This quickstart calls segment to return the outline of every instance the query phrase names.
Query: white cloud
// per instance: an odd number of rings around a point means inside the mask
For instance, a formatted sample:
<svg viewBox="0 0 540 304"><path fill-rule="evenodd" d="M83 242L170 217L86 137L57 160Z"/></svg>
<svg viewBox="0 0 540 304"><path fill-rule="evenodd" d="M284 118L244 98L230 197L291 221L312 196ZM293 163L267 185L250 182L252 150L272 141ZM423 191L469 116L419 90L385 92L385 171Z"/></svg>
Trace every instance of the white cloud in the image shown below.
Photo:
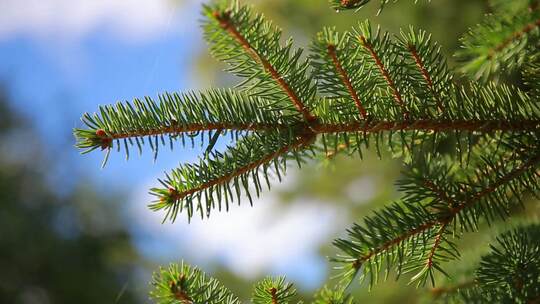
<svg viewBox="0 0 540 304"><path fill-rule="evenodd" d="M0 5L0 39L19 34L27 34L43 38L60 36L70 38L78 38L100 27L113 32L123 38L132 39L146 38L170 28L172 22L181 21L187 18L191 21L195 21L197 16L193 16L193 4L198 4L201 0L72 0L1 0ZM190 14L182 14L185 8ZM186 22L183 26L189 26L190 22Z"/></svg>
<svg viewBox="0 0 540 304"><path fill-rule="evenodd" d="M184 213L174 224L169 223L161 224L163 214L153 213L144 206L149 197L142 193L136 194L131 206L132 224L136 226L138 231L145 235L142 250L154 255L167 255L172 253L175 260L187 258L203 265L218 262L238 275L251 279L257 276L273 273L284 274L293 279L303 279L309 274L308 282L299 282L310 288L323 279L326 260L317 253L321 244L329 243L336 230L341 231L342 227L335 226L345 217L342 210L329 204L313 201L299 201L283 206L272 192L267 192L254 202L254 207L250 207L246 198L241 207L233 206L229 212L214 212L209 219L194 218L191 224L187 224ZM293 177L288 177L283 184L291 183ZM152 244L147 243L150 238ZM157 258L168 258L163 256Z"/></svg>

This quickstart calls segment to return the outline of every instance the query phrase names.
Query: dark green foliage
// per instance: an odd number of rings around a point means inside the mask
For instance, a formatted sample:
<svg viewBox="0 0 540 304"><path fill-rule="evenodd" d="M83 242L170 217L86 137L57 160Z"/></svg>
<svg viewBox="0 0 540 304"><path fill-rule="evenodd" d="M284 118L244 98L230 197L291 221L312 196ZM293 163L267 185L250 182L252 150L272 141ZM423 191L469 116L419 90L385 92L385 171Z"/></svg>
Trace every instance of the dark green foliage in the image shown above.
<svg viewBox="0 0 540 304"><path fill-rule="evenodd" d="M203 25L206 39L210 44L210 49L215 58L228 64L228 71L242 78L242 83L238 85L253 95L264 97L283 107L289 107L293 113L298 114L291 106L300 106L290 102L291 96L309 104L315 94L315 86L308 72L310 63L302 58L302 49L293 49L292 39L288 39L285 44L281 46L281 30L268 21L261 15L254 15L248 7L234 3L229 7L217 5L213 6L205 6L204 13L206 18ZM277 76L283 83L276 81ZM288 88L284 90L284 82Z"/></svg>
<svg viewBox="0 0 540 304"><path fill-rule="evenodd" d="M115 146L128 154L130 145L137 145L140 151L145 139L156 154L160 145L173 145L173 141L191 139L200 134L200 142L207 134L208 144L207 152L196 164L186 164L172 171L162 183L164 187L151 189L158 199L150 206L154 210L166 210L166 218L174 220L179 212L186 210L189 219L197 212L202 216L210 214L211 208L228 209L229 203L243 191L251 201L250 186L258 197L262 182L269 185L269 167L278 175L286 166L285 160L293 157L299 162L307 156L302 150L324 151L323 156L334 151L362 154L364 148L374 144L378 150L389 148L394 154L411 158L414 151L429 152L425 147L435 148L451 136L461 141L464 136L480 132L535 130L540 126L538 106L528 95L516 88L505 85L469 83L463 86L454 84L452 75L438 47L425 32L411 29L396 38L379 30L373 31L369 22L363 22L351 32L338 33L331 29L324 30L313 44L310 59L300 60L301 50L293 52L290 39L283 48L280 44L281 31L259 16L253 16L247 7L234 4L229 9L219 5L205 7L205 32L215 56L230 65L232 72L245 79L239 86L242 91L212 90L202 93L161 95L158 102L151 99L102 107L97 115L84 114L83 120L89 129L75 131L79 141L78 146L88 152L100 147L109 151ZM228 131L236 143L223 153L214 151L214 142Z"/></svg>
<svg viewBox="0 0 540 304"><path fill-rule="evenodd" d="M153 210L165 209L167 212L164 220L169 219L174 221L178 213L185 209L189 219L198 210L202 217L210 215L211 210L215 208L228 210L231 202L236 201L240 203L242 191L252 204L253 192L257 198L265 186L270 188L270 173L279 179L285 173L287 156L280 156L289 153L296 159L299 165L307 157L306 150L302 150L303 146L310 143L302 141L296 142L291 139L288 132L273 132L260 136L255 134L239 140L224 153L213 152L200 159L199 163L183 165L171 172L164 181L160 181L164 188L154 188L150 191L159 199L149 207Z"/></svg>
<svg viewBox="0 0 540 304"><path fill-rule="evenodd" d="M456 302L477 303L536 303L540 298L540 227L537 223L532 225L519 227L504 233L497 237L494 244L490 245L490 253L482 258L474 280L452 297Z"/></svg>
<svg viewBox="0 0 540 304"><path fill-rule="evenodd" d="M125 154L129 157L129 148L135 144L141 153L146 139L156 157L160 145L170 145L172 150L174 141L181 141L183 147L188 143L193 144L195 137L203 143L205 134L211 139L213 133L219 133L223 135L229 131L232 138L238 138L238 135L254 129L270 130L277 129L276 125L294 122L296 118L283 115L278 115L283 109L266 100L248 95L234 90L214 90L204 92L181 94L176 93L159 95L158 102L148 97L143 100L136 99L133 103L125 102L100 107L99 112L92 115L87 113L82 118L83 122L89 129L76 129L75 134L78 139L77 147L83 149L83 153L87 153L99 148L112 148L114 144L118 150L124 148ZM103 135L96 134L96 130L105 130ZM113 137L114 141L107 141L108 137Z"/></svg>

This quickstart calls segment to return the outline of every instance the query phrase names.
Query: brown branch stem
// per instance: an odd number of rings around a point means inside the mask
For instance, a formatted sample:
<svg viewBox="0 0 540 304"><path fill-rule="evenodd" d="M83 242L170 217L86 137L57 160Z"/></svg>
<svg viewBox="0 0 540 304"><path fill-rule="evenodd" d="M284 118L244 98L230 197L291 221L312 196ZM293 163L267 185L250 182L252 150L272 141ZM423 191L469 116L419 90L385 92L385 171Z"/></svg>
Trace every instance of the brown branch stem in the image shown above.
<svg viewBox="0 0 540 304"><path fill-rule="evenodd" d="M426 261L426 266L430 269L433 265L433 259L435 255L436 251L440 245L442 241L443 236L449 223L450 222L444 222L446 223L442 223L437 234L435 238L434 244L430 251L430 252Z"/></svg>
<svg viewBox="0 0 540 304"><path fill-rule="evenodd" d="M246 123L242 124L230 123L193 123L195 124L181 125L174 125L163 127L152 128L115 133L109 133L107 137L114 140L119 139L139 137L161 135L174 135L182 133L190 133L202 131L221 131L225 130L234 131L268 131L276 128L276 126L272 124L256 123Z"/></svg>
<svg viewBox="0 0 540 304"><path fill-rule="evenodd" d="M441 100L439 95L435 90L434 85L432 79L423 62L416 49L413 45L409 45L408 48L411 54L411 55L415 61L416 65L420 71L427 84L429 89L432 93L435 98L440 112L444 112L444 108Z"/></svg>
<svg viewBox="0 0 540 304"><path fill-rule="evenodd" d="M175 299L180 301L180 303L185 304L191 304L194 302L191 298L182 288L183 283L185 279L184 275L182 275L179 280L179 282L171 282L170 288L171 290L172 295L173 294Z"/></svg>
<svg viewBox="0 0 540 304"><path fill-rule="evenodd" d="M385 251L390 248L415 235L423 232L429 229L438 224L438 221L432 221L424 224L412 230L408 231L408 232L385 243L381 246L372 250L363 256L355 260L353 264L356 268L360 267L362 263L368 260L372 257L380 253Z"/></svg>
<svg viewBox="0 0 540 304"><path fill-rule="evenodd" d="M283 147L272 153L254 162L240 168L228 174L207 182L200 186L186 191L173 190L169 197L173 202L185 198L185 197L204 190L217 185L225 184L233 179L259 167L264 164L269 162L278 157L292 150L298 149L312 142L316 135L312 133L300 137L293 143Z"/></svg>
<svg viewBox="0 0 540 304"><path fill-rule="evenodd" d="M396 86L393 80L390 76L388 71L380 58L373 48L373 46L368 42L364 36L360 36L359 39L363 47L367 49L378 67L383 77L386 81L391 89L393 93L394 98L397 104L402 108L404 112L404 116L405 120L408 120L409 113L408 113L401 95Z"/></svg>
<svg viewBox="0 0 540 304"><path fill-rule="evenodd" d="M272 304L279 304L278 302L277 293L277 289L274 287L272 287L269 291L271 295L272 299Z"/></svg>
<svg viewBox="0 0 540 304"><path fill-rule="evenodd" d="M482 132L509 131L538 131L540 128L540 120L522 120L518 121L496 120L443 120L421 119L422 120L400 121L389 121L373 120L366 122L357 122L345 124L321 124L311 127L314 132L319 133L357 132L373 133L383 131L425 131L444 132L459 131Z"/></svg>
<svg viewBox="0 0 540 304"><path fill-rule="evenodd" d="M343 68L338 58L336 48L335 46L331 44L327 46L328 54L331 58L333 62L334 66L340 77L343 83L346 87L350 95L354 101L358 110L362 116L363 120L367 118L367 113L361 102L359 97L351 82L349 77L347 73Z"/></svg>
<svg viewBox="0 0 540 304"><path fill-rule="evenodd" d="M356 132L369 133L374 133L386 131L421 131L444 132L462 131L475 132L519 131L540 131L540 120L518 120L514 121L500 120L455 120L419 119L421 120L397 121L373 120L340 124L326 123L311 124L307 123L300 123L296 125L261 123L238 124L234 123L218 123L196 124L172 126L136 130L117 133L101 130L99 137L109 140L160 135L171 135L202 131L216 131L220 130L237 131L264 132L276 130L286 130L293 127L299 134L310 133L320 134L337 133L352 133Z"/></svg>

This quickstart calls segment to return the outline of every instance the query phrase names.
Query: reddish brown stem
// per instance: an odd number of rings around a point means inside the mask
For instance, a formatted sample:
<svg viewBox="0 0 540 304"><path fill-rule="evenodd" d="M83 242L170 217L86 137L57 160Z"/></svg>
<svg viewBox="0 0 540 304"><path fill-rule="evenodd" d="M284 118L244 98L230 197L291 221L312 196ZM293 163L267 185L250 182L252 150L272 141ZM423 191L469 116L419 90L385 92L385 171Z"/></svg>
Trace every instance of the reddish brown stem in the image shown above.
<svg viewBox="0 0 540 304"><path fill-rule="evenodd" d="M310 134L307 134L301 137L291 144L283 147L276 151L256 161L238 169L231 173L220 177L214 180L208 182L198 187L190 189L191 190L181 192L176 190L169 194L169 199L174 202L182 199L185 197L204 190L214 186L227 183L233 179L259 167L292 150L301 148L311 143L315 138L315 132Z"/></svg>
<svg viewBox="0 0 540 304"><path fill-rule="evenodd" d="M440 245L442 241L443 236L446 230L446 228L449 223L443 223L437 233L433 247L431 249L426 262L426 266L430 269L433 265L433 259L435 255L436 251Z"/></svg>
<svg viewBox="0 0 540 304"><path fill-rule="evenodd" d="M278 303L277 294L277 289L274 287L272 287L269 291L271 295L272 299L272 304L280 304Z"/></svg>
<svg viewBox="0 0 540 304"><path fill-rule="evenodd" d="M170 286L171 292L174 296L175 299L180 301L183 304L192 304L193 300L189 296L182 288L183 282L186 278L182 275L178 283L176 282L171 282Z"/></svg>
<svg viewBox="0 0 540 304"><path fill-rule="evenodd" d="M295 128L301 133L309 133L313 132L317 134L350 132L375 133L385 131L422 131L445 132L459 131L478 132L515 131L536 131L540 130L540 120L519 120L515 121L499 120L443 120L421 119L423 120L399 121L388 121L374 120L342 124L332 124L328 123L312 124L300 124ZM100 139L111 140L128 138L169 134L171 135L188 132L224 130L262 132L276 130L286 130L292 126L281 124L268 124L260 123L244 124L222 123L211 123L207 124L193 124L185 126L178 126L160 127L153 129L136 130L120 133L113 133L109 132Z"/></svg>
<svg viewBox="0 0 540 304"><path fill-rule="evenodd" d="M367 118L367 113L361 102L359 97L355 89L354 89L347 73L343 68L338 58L336 49L334 45L328 45L327 50L328 48L328 53L332 60L336 70L340 76L340 77L347 89L350 95L354 101L358 110L362 116L363 120Z"/></svg>
<svg viewBox="0 0 540 304"><path fill-rule="evenodd" d="M409 113L405 107L405 105L401 95L396 86L393 80L390 76L389 73L378 55L373 48L373 46L368 42L364 36L359 37L361 43L363 47L367 49L375 62L381 73L383 77L386 81L388 85L391 89L393 93L394 98L397 104L403 109L404 113L405 120L408 120Z"/></svg>
<svg viewBox="0 0 540 304"><path fill-rule="evenodd" d="M275 129L277 125L260 123L243 124L227 123L210 123L202 124L194 123L196 124L182 125L175 125L164 127L158 127L154 129L148 129L136 130L125 132L109 134L108 138L115 139L119 139L149 136L160 135L164 135L168 134L173 135L183 133L189 133L203 131L217 131L221 130L240 131L266 131Z"/></svg>
<svg viewBox="0 0 540 304"><path fill-rule="evenodd" d="M426 82L429 89L433 95L436 100L439 111L441 112L445 111L441 100L439 95L436 91L431 77L424 64L416 49L413 45L409 45L408 48L417 66Z"/></svg>
<svg viewBox="0 0 540 304"><path fill-rule="evenodd" d="M385 251L392 247L413 236L421 233L435 226L439 222L433 221L424 224L412 230L411 230L404 234L385 243L381 246L372 250L363 256L359 258L353 262L353 266L356 268L360 267L362 263L366 261L380 253Z"/></svg>
<svg viewBox="0 0 540 304"><path fill-rule="evenodd" d="M378 121L374 120L367 122L358 122L346 124L322 124L312 127L315 133L321 133L357 132L374 133L384 131L411 131L416 130L440 132L465 131L474 132L486 132L486 133L498 131L538 131L540 128L540 120L525 120L517 121L495 120L474 120L466 121L458 120L454 121L444 120L435 120L425 119L427 120L403 121Z"/></svg>
<svg viewBox="0 0 540 304"><path fill-rule="evenodd" d="M535 28L540 27L540 19L536 20L536 21L526 25L520 30L515 32L509 37L500 44L494 48L489 52L488 58L491 59L498 53L505 49L507 47L514 41L519 39L523 36L535 29Z"/></svg>
<svg viewBox="0 0 540 304"><path fill-rule="evenodd" d="M443 201L447 203L448 207L452 207L456 204L455 203L446 193L446 192L441 189L431 181L427 180L424 182L424 186L433 192Z"/></svg>
<svg viewBox="0 0 540 304"><path fill-rule="evenodd" d="M192 299L184 292L182 291L178 291L173 295L175 295L175 299L180 301L181 303L186 304L191 304L193 303Z"/></svg>
<svg viewBox="0 0 540 304"><path fill-rule="evenodd" d="M300 99L295 92L268 60L262 56L253 48L249 42L237 29L231 21L230 16L228 12L220 13L222 12L214 12L214 16L222 28L228 32L250 55L254 60L260 63L263 67L279 85L289 98L295 107L304 117L306 121L311 122L316 120L316 118L308 109Z"/></svg>

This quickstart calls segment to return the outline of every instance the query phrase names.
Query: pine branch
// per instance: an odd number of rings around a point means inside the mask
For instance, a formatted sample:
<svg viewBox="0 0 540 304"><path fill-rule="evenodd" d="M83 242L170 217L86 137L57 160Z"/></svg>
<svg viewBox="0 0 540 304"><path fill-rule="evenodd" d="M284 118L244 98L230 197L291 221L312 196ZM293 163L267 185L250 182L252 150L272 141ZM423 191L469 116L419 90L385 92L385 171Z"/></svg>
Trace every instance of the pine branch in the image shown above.
<svg viewBox="0 0 540 304"><path fill-rule="evenodd" d="M540 298L540 225L536 224L525 225L504 233L497 237L495 244L490 246L491 252L480 260L480 266L476 272L475 285L469 288L459 290L457 297L466 302L474 302L517 303L537 303Z"/></svg>
<svg viewBox="0 0 540 304"><path fill-rule="evenodd" d="M226 210L230 209L228 204L235 199L234 193L239 204L242 190L252 203L250 184L254 186L257 198L263 189L261 179L265 180L266 185L270 188L269 172L273 171L281 180L281 174L286 168L286 154L293 154L297 161L301 164L304 151L313 141L313 134L309 134L290 140L289 134L277 133L273 134L267 134L263 137L254 135L241 140L224 154L214 152L210 157L202 158L198 164L184 165L172 171L162 183L164 188L152 188L150 192L159 199L149 207L153 210L166 210L165 220L169 219L174 222L178 213L186 209L189 220L197 209L200 213L201 217L208 216L217 203L220 211L224 200Z"/></svg>
<svg viewBox="0 0 540 304"><path fill-rule="evenodd" d="M360 100L356 91L353 87L346 72L343 68L338 58L336 53L336 49L334 45L328 45L328 53L332 60L339 75L340 75L343 82L349 92L363 119L367 119L367 113Z"/></svg>
<svg viewBox="0 0 540 304"><path fill-rule="evenodd" d="M211 138L213 132L223 133L229 132L234 139L247 132L268 132L278 130L285 130L300 120L293 116L283 115L275 115L284 109L268 101L231 90L210 90L206 92L182 94L163 94L158 97L159 102L145 96L144 101L137 99L132 103L119 103L100 107L98 113L91 115L87 113L83 116L82 121L89 129L75 129L75 135L78 141L76 146L87 153L98 148L105 149L113 148L114 142L119 150L124 147L125 153L129 158L129 148L136 145L141 153L146 138L156 157L160 144L165 146L165 136L172 149L173 142L181 140L182 145L186 145L186 136L192 144L194 136L199 136L203 145L205 132Z"/></svg>
<svg viewBox="0 0 540 304"><path fill-rule="evenodd" d="M535 7L532 11L527 5L518 10L503 10L485 18L485 22L470 30L462 39L463 49L456 53L459 59L464 62L462 71L471 75L475 78L485 81L491 78L499 72L503 72L508 73L514 71L523 66L529 53L536 49L536 44L540 35L540 11Z"/></svg>
<svg viewBox="0 0 540 304"><path fill-rule="evenodd" d="M418 69L415 71L410 71L412 81L418 81L420 76L425 82L426 87L416 91L417 95L426 102L430 100L434 101L440 113L444 112L444 100L450 98L454 90L454 86L452 76L448 68L446 61L443 57L439 46L431 41L431 36L424 31L417 32L411 27L409 33L401 32L400 45L402 49L406 49L410 53L410 57L414 62Z"/></svg>
<svg viewBox="0 0 540 304"><path fill-rule="evenodd" d="M481 117L502 117L509 122L518 117L509 117L516 113L523 118L527 116L538 117L538 106L516 88L503 85L499 86L492 84L481 86L473 82L462 86L455 85L445 60L440 53L440 48L422 31L417 33L412 29L394 42L387 34L376 33L372 35L369 23L364 23L351 33L338 34L334 29L326 29L319 34L312 47L311 61L318 79L319 89L329 100L318 102L320 109L314 109L315 114L319 117L322 123L326 123L328 112L336 113L331 118L342 124L359 121L359 102L369 118L386 121L434 119L463 120L475 120ZM369 45L362 43L362 36ZM519 98L524 102L514 102ZM332 53L328 54L329 46ZM523 106L528 108L518 109Z"/></svg>
<svg viewBox="0 0 540 304"><path fill-rule="evenodd" d="M373 62L390 89L395 102L402 108L404 121L409 119L409 113L407 109L401 93L398 89L395 80L396 77L399 72L394 70L394 75L390 76L389 68L395 67L399 67L396 61L390 60L384 63L378 53L383 49L387 51L390 44L387 45L388 37L383 37L381 40L377 39L378 32L372 40L372 32L369 23L365 23L360 26L359 32L356 33L358 39L365 50L369 53L369 57ZM375 43L380 43L380 45L373 44Z"/></svg>
<svg viewBox="0 0 540 304"><path fill-rule="evenodd" d="M236 1L229 7L221 4L205 6L205 34L214 55L229 65L229 71L243 79L238 90L214 90L198 93L160 95L157 102L150 98L101 107L97 113L82 116L87 129L76 129L77 145L85 153L101 148L108 153L115 147L129 155L129 148L136 145L141 152L146 140L156 156L160 146L180 140L183 146L186 139L208 144L205 154L196 163L180 165L160 181L163 187L150 190L158 198L149 207L154 210L165 210L165 218L174 221L179 213L186 212L189 220L196 211L203 217L215 209L229 208L229 204L245 195L251 201L262 192L264 182L270 189L272 174L280 179L291 159L300 164L316 157L322 150L324 158L340 153L360 153L374 143L378 153L383 146L402 158L413 168L399 186L404 193L403 199L382 209L349 229L349 239L338 239L333 243L344 253L335 259L343 270L341 277L352 280L359 272L374 285L381 271L414 274L411 279L421 285L429 281L435 286L435 272L445 273L441 265L460 256L454 241L467 231L476 231L480 222L490 223L509 216L511 208L520 205L525 193L539 196L540 130L539 75L537 46L540 29L540 13L537 0L518 0L512 4L494 0L495 13L463 39L465 49L459 54L467 63L463 69L484 81L466 81L456 84L438 45L425 32L412 29L398 37L372 30L369 22L364 22L350 32L339 33L334 29L325 29L312 44L310 57L304 60L302 49L293 50L292 39L281 45L281 30ZM494 302L517 298L526 302L538 299L538 237L536 232L521 230L499 238L490 255L483 259L476 283L466 291L471 300L483 294L486 287L492 289L487 298ZM239 303L238 299L216 281L195 268L183 264L171 266L155 275L153 297L162 303ZM268 278L256 285L253 297L254 304L289 304L296 294L294 288L282 278ZM485 81L499 72L522 68L527 91L512 86ZM339 289L321 291L315 303L352 303L352 298ZM331 0L335 8L360 8L370 0ZM233 143L222 153L215 149L215 143L228 132ZM455 158L442 155L437 146L442 143L455 143ZM468 154L464 163L462 154Z"/></svg>
<svg viewBox="0 0 540 304"><path fill-rule="evenodd" d="M285 47L280 46L281 31L276 28L260 16L250 17L253 15L247 7L235 4L230 8L205 6L205 12L209 18L205 25L206 36L212 45L212 51L215 56L231 65L230 71L241 77L247 78L245 83L248 87L250 92L262 96L278 100L288 99L305 120L309 122L316 120L307 107L305 101L310 101L315 93L315 88L310 78L306 74L308 62L299 62L302 51L298 49L291 57L291 40L288 41Z"/></svg>
<svg viewBox="0 0 540 304"><path fill-rule="evenodd" d="M535 178L537 167L540 162L540 155L536 155L518 164L504 164L513 167L509 172L506 167L495 170L490 166L485 166L495 171L483 172L474 182L482 184L482 189L469 183L469 190L458 195L462 200L455 206L448 206L446 201L439 205L440 199L438 193L432 201L427 200L427 194L421 193L406 196L403 204L396 203L365 219L364 226L356 225L348 231L350 240L338 239L333 243L346 254L338 257L334 261L344 263L342 277L347 280L354 278L357 272L363 269L362 281L369 274L371 286L376 280L383 261L388 269L397 264L397 274L414 271L418 274L411 279L423 284L429 277L434 285L433 269L443 272L438 263L457 256L457 247L443 236L451 225L458 226L463 231L474 230L481 216L491 221L495 213L504 216L511 205L520 200L520 196L529 189L535 192L540 191L540 186ZM435 253L440 250L444 251L443 256ZM457 186L452 189L462 189ZM429 208L436 210L430 212ZM442 247L443 242L447 247Z"/></svg>
<svg viewBox="0 0 540 304"><path fill-rule="evenodd" d="M154 274L152 284L155 288L149 295L159 304L239 304L242 302L219 282L215 279L208 276L198 268L194 268L182 262L180 265L176 264L172 264L166 269L162 268ZM268 277L254 285L252 303L257 304L286 304L291 303L292 299L296 296L296 291L292 284L285 281L285 277L273 278Z"/></svg>

